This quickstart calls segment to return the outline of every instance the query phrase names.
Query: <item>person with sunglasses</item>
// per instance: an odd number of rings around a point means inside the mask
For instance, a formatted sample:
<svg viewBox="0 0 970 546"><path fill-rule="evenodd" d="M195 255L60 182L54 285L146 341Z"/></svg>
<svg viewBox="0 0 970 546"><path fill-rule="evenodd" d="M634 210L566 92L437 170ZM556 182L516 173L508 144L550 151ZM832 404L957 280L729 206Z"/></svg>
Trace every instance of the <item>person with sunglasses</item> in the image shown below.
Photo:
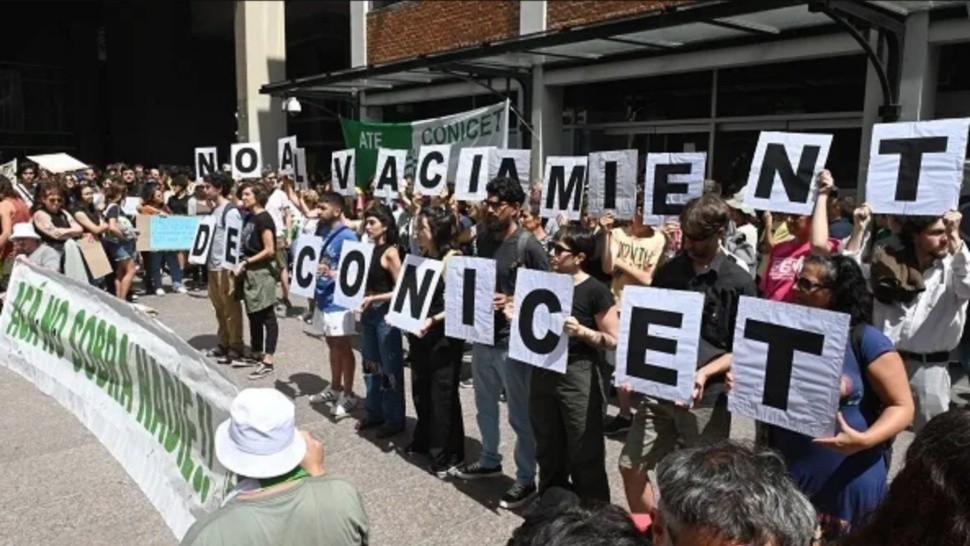
<svg viewBox="0 0 970 546"><path fill-rule="evenodd" d="M609 288L588 273L588 259L596 250L596 237L595 231L567 223L554 234L549 256L553 271L571 276L575 285L570 315L565 322L564 332L569 336L568 359L565 373L536 368L532 370L530 397L531 418L536 441L536 453L540 474L539 495L552 487L570 487L583 501L594 500L610 502L610 490L605 467L605 445L601 409L603 405L603 392L599 370L604 350L616 348L618 324L617 306Z"/></svg>
<svg viewBox="0 0 970 546"><path fill-rule="evenodd" d="M38 199L34 204L32 211L32 219L37 232L43 242L58 252L61 257L63 266L63 259L66 241L80 238L85 231L65 209L66 196L64 190L55 180L42 181L38 186L36 195Z"/></svg>
<svg viewBox="0 0 970 546"><path fill-rule="evenodd" d="M726 255L720 245L730 220L730 210L720 197L708 193L686 204L680 216L683 246L681 252L660 266L654 274L652 287L699 292L705 296L693 400L689 406L645 396L638 409L620 457L619 464L630 509L634 513L651 513L656 506L648 474L661 459L680 445L687 447L702 445L727 438L730 430L730 415L727 410L725 375L729 369L738 301L743 296L756 296L756 288L750 275Z"/></svg>
<svg viewBox="0 0 970 546"><path fill-rule="evenodd" d="M863 522L884 497L888 478L887 452L894 437L913 421L914 405L902 359L889 338L872 326L872 297L860 267L850 257L813 255L806 258L794 284L796 303L810 307L846 313L850 316L851 332L844 353L837 429L832 437L815 439L793 431L767 425L768 445L783 455L792 479L810 499L817 510L824 540L835 540Z"/></svg>
<svg viewBox="0 0 970 546"><path fill-rule="evenodd" d="M788 230L793 235L791 239L773 246L767 258L767 266L761 280L760 289L764 298L772 301L793 302L795 298L793 285L803 262L809 255L826 255L838 251L841 241L830 238L827 211L829 194L833 191L834 181L829 170L822 170L817 177L818 192L812 217L792 215L788 221Z"/></svg>

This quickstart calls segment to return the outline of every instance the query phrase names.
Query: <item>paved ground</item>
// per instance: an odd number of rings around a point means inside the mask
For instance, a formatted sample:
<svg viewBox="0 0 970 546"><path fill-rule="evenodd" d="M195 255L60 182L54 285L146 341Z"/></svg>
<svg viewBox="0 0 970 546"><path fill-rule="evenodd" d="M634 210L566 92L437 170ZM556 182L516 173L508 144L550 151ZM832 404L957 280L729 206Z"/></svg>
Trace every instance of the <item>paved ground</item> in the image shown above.
<svg viewBox="0 0 970 546"><path fill-rule="evenodd" d="M4 401L0 419L0 474L6 487L0 488L0 544L174 544L173 536L134 483L95 438L66 410L16 375L0 367L0 398ZM372 525L373 545L501 545L521 522L520 515L497 508L498 497L512 483L511 430L503 421L502 435L507 477L479 482L443 482L424 471L422 461L404 457L395 450L408 442L407 434L386 442L355 435L352 419L336 423L307 405L306 396L324 388L328 376L326 343L307 332L298 318L281 319L281 336L276 376L252 382L245 379L246 369L229 371L239 386L274 386L296 401L298 424L324 441L328 471L354 483L362 493ZM185 296L143 297L141 302L160 310L159 318L199 349L214 343L215 322L204 292ZM469 456L475 457L480 449L471 390L461 390ZM621 445L620 440L607 440L607 457L614 502L625 504L621 481L615 467ZM736 420L732 437L751 439L751 422ZM897 464L912 435L905 432L897 442L894 460ZM409 426L413 424L413 409L408 402ZM358 374L357 394L364 392Z"/></svg>

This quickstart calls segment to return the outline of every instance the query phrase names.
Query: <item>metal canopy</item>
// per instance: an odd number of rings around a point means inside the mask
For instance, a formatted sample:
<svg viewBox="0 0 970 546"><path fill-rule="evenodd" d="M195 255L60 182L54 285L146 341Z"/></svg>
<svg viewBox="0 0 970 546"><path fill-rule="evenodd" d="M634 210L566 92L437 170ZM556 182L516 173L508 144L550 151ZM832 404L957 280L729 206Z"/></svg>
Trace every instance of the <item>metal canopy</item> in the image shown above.
<svg viewBox="0 0 970 546"><path fill-rule="evenodd" d="M263 94L298 96L313 94L347 96L363 91L383 91L472 79L493 78L519 79L524 88L529 86L532 66L541 65L549 69L638 57L655 56L678 52L837 31L840 25L827 13L830 6L853 11L863 9L868 13L900 25L900 14L887 8L885 1L856 2L852 0L809 1L803 0L699 0L674 7L665 7L623 18L523 35L453 50L271 83L260 87ZM948 3L942 2L910 2L909 8L931 9Z"/></svg>

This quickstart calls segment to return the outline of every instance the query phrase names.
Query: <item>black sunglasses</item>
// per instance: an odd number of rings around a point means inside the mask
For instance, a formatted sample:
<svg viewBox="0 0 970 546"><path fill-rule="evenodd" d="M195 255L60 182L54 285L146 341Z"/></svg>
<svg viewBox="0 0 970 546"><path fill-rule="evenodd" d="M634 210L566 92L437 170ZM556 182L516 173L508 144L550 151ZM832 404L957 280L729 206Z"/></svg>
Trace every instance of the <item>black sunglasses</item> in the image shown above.
<svg viewBox="0 0 970 546"><path fill-rule="evenodd" d="M795 283L798 289L805 292L812 292L822 288L830 288L830 285L826 283L817 283L807 278L803 277L798 277Z"/></svg>
<svg viewBox="0 0 970 546"><path fill-rule="evenodd" d="M566 247L559 244L554 244L551 249L552 253L558 256L562 254L569 254L573 253L572 249Z"/></svg>

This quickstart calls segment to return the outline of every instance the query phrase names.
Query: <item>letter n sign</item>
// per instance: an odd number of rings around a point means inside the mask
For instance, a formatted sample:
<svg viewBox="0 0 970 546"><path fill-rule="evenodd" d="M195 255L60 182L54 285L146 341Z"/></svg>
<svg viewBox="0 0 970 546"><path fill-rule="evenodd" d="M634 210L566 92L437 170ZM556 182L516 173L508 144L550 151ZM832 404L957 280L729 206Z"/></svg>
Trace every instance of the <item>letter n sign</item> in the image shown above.
<svg viewBox="0 0 970 546"><path fill-rule="evenodd" d="M815 177L825 167L832 140L832 135L773 132L761 132L753 157L746 190L745 203L758 210L766 210L791 214L808 215L812 213L817 192Z"/></svg>
<svg viewBox="0 0 970 546"><path fill-rule="evenodd" d="M729 397L729 411L813 437L831 436L836 432L835 421L838 404L843 362L849 331L849 315L792 304L742 297L738 308L732 360L734 385Z"/></svg>
<svg viewBox="0 0 970 546"><path fill-rule="evenodd" d="M616 361L616 384L629 384L634 391L669 401L687 403L691 401L697 366L699 338L705 297L702 293L634 286L627 286L623 293Z"/></svg>

